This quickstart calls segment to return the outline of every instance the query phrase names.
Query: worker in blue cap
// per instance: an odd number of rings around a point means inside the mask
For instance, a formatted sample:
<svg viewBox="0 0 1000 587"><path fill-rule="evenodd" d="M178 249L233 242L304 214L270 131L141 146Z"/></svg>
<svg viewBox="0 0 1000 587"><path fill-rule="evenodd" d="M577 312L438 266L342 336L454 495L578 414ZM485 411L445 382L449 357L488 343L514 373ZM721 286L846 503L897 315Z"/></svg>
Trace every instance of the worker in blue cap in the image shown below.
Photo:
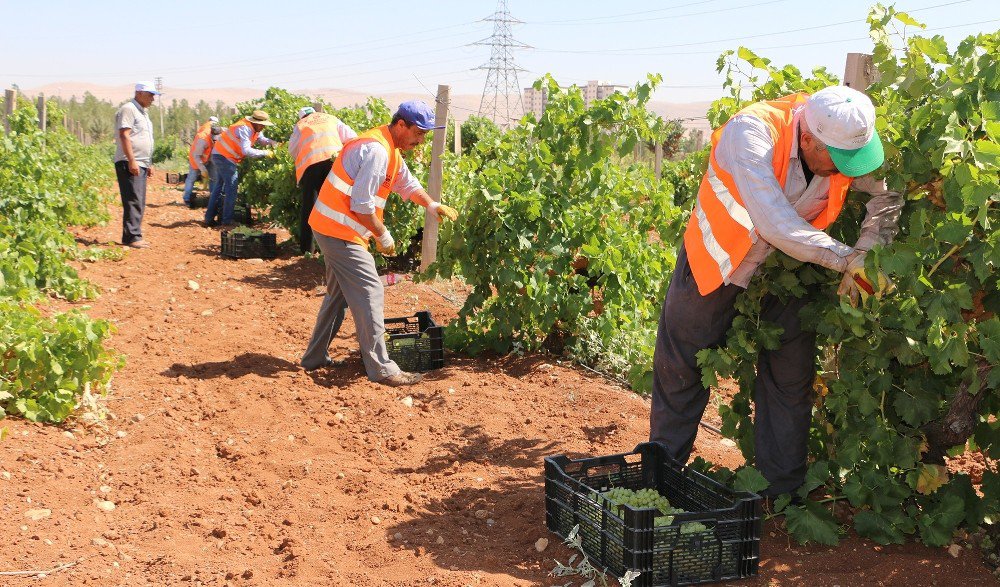
<svg viewBox="0 0 1000 587"><path fill-rule="evenodd" d="M383 222L384 209L391 192L428 209L442 219L456 220L459 212L432 199L409 170L401 154L422 144L429 131L445 127L436 125L434 111L423 101L409 101L401 104L389 124L368 130L344 145L321 189L309 219L315 241L323 254L326 270L327 292L319 312L312 336L301 363L307 371L334 364L328 352L331 341L338 331L349 307L354 321L363 360L369 380L391 386L413 385L421 380L421 374L404 372L389 356L384 338L384 289L368 246L374 238L378 252L390 256L395 254L395 240Z"/></svg>

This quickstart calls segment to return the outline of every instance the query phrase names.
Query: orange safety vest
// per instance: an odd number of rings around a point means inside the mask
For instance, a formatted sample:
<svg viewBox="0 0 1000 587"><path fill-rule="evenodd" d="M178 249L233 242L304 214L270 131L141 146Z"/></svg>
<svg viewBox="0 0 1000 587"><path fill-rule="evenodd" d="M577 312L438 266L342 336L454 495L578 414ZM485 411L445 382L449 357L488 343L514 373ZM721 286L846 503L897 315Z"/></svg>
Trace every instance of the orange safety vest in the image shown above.
<svg viewBox="0 0 1000 587"><path fill-rule="evenodd" d="M317 112L307 116L295 124L299 134L295 161L296 181L300 181L306 169L313 164L330 159L338 154L343 147L338 131L339 120L334 116L324 113Z"/></svg>
<svg viewBox="0 0 1000 587"><path fill-rule="evenodd" d="M210 159L213 149L213 142L211 130L213 124L209 121L200 126L189 148L189 161L191 169L198 169L198 163L195 158L195 150L200 140L206 141L206 147L201 156L201 163L206 164Z"/></svg>
<svg viewBox="0 0 1000 587"><path fill-rule="evenodd" d="M701 295L706 296L725 283L749 252L758 235L734 180L716 161L716 149L725 125L712 133L709 166L701 183L696 203L684 235L684 244L691 269ZM792 146L795 141L793 122L794 109L806 103L809 94L798 93L772 101L760 102L748 106L736 113L757 117L769 127L774 144L773 153L773 168L776 179L783 190L787 178ZM829 177L830 184L826 210L810 223L821 231L828 227L840 214L853 178L837 173Z"/></svg>
<svg viewBox="0 0 1000 587"><path fill-rule="evenodd" d="M252 124L245 117L237 122L229 126L227 130L220 134L215 143L214 152L222 155L234 163L238 164L244 159L245 154L235 133L237 128L243 126L247 126L251 127L252 134L250 140L251 145L256 143L259 133L252 130Z"/></svg>
<svg viewBox="0 0 1000 587"><path fill-rule="evenodd" d="M309 218L309 226L317 233L366 246L373 234L359 222L357 214L350 209L351 196L354 180L347 173L339 156L334 162L331 171L324 182ZM397 176L402 167L402 157L400 151L395 146L387 124L367 131L350 141L345 146L361 143L377 141L384 146L389 155L386 178L380 186L375 197L376 215L381 222L387 200Z"/></svg>

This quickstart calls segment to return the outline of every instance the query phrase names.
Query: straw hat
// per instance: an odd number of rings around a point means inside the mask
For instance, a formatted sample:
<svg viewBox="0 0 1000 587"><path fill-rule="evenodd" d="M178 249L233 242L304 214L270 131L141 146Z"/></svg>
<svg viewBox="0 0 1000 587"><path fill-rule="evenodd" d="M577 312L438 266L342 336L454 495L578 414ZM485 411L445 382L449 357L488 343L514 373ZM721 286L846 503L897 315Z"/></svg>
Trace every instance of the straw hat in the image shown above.
<svg viewBox="0 0 1000 587"><path fill-rule="evenodd" d="M267 113L261 110L255 110L251 115L244 117L252 123L257 124L264 126L273 126L273 123L271 122Z"/></svg>

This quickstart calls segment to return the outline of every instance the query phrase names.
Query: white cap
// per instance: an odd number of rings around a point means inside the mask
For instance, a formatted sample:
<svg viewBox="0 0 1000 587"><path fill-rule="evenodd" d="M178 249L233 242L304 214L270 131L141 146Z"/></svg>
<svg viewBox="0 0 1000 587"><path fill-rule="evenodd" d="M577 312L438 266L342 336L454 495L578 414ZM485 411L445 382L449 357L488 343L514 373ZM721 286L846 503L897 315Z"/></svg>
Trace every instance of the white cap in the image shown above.
<svg viewBox="0 0 1000 587"><path fill-rule="evenodd" d="M805 121L813 135L825 145L834 164L840 173L850 177L859 177L868 174L880 167L884 161L883 145L875 127L875 108L867 95L846 86L832 86L823 89L810 96L804 107Z"/></svg>
<svg viewBox="0 0 1000 587"><path fill-rule="evenodd" d="M314 108L310 106L306 106L299 109L298 114L299 119L303 118L306 116L316 112Z"/></svg>
<svg viewBox="0 0 1000 587"><path fill-rule="evenodd" d="M865 94L846 86L832 86L823 89L810 96L805 106L804 113L810 131L826 145L841 149L850 150L860 149L870 142L875 132L875 109L870 99Z"/></svg>
<svg viewBox="0 0 1000 587"><path fill-rule="evenodd" d="M218 117L214 116L210 116L209 118L209 122L216 123L220 122L219 121Z"/></svg>
<svg viewBox="0 0 1000 587"><path fill-rule="evenodd" d="M139 82L135 84L135 92L146 92L150 93L154 95L158 95L162 94L158 91L153 83L143 81L145 82Z"/></svg>

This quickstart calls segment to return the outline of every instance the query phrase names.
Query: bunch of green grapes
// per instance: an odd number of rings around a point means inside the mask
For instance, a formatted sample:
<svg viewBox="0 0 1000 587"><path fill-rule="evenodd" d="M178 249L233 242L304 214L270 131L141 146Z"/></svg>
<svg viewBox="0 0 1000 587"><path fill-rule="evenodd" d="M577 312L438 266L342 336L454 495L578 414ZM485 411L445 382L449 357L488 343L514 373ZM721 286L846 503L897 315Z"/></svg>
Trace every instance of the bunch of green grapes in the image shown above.
<svg viewBox="0 0 1000 587"><path fill-rule="evenodd" d="M625 488L613 488L602 493L601 497L607 502L611 510L621 517L624 513L624 505L628 505L636 509L656 508L662 515L654 517L654 526L668 526L672 524L675 515L687 513L685 510L671 506L669 500L654 489L647 488L636 490L632 490ZM681 534L691 534L705 531L709 527L699 522L692 522L681 525Z"/></svg>
<svg viewBox="0 0 1000 587"><path fill-rule="evenodd" d="M636 509L654 508L664 515L656 518L656 525L662 525L659 521L669 519L665 522L668 526L672 518L672 514L676 513L674 508L670 504L668 499L653 489L640 489L636 491L624 488L613 488L600 494L614 512L620 516L624 513L624 505L628 505Z"/></svg>

